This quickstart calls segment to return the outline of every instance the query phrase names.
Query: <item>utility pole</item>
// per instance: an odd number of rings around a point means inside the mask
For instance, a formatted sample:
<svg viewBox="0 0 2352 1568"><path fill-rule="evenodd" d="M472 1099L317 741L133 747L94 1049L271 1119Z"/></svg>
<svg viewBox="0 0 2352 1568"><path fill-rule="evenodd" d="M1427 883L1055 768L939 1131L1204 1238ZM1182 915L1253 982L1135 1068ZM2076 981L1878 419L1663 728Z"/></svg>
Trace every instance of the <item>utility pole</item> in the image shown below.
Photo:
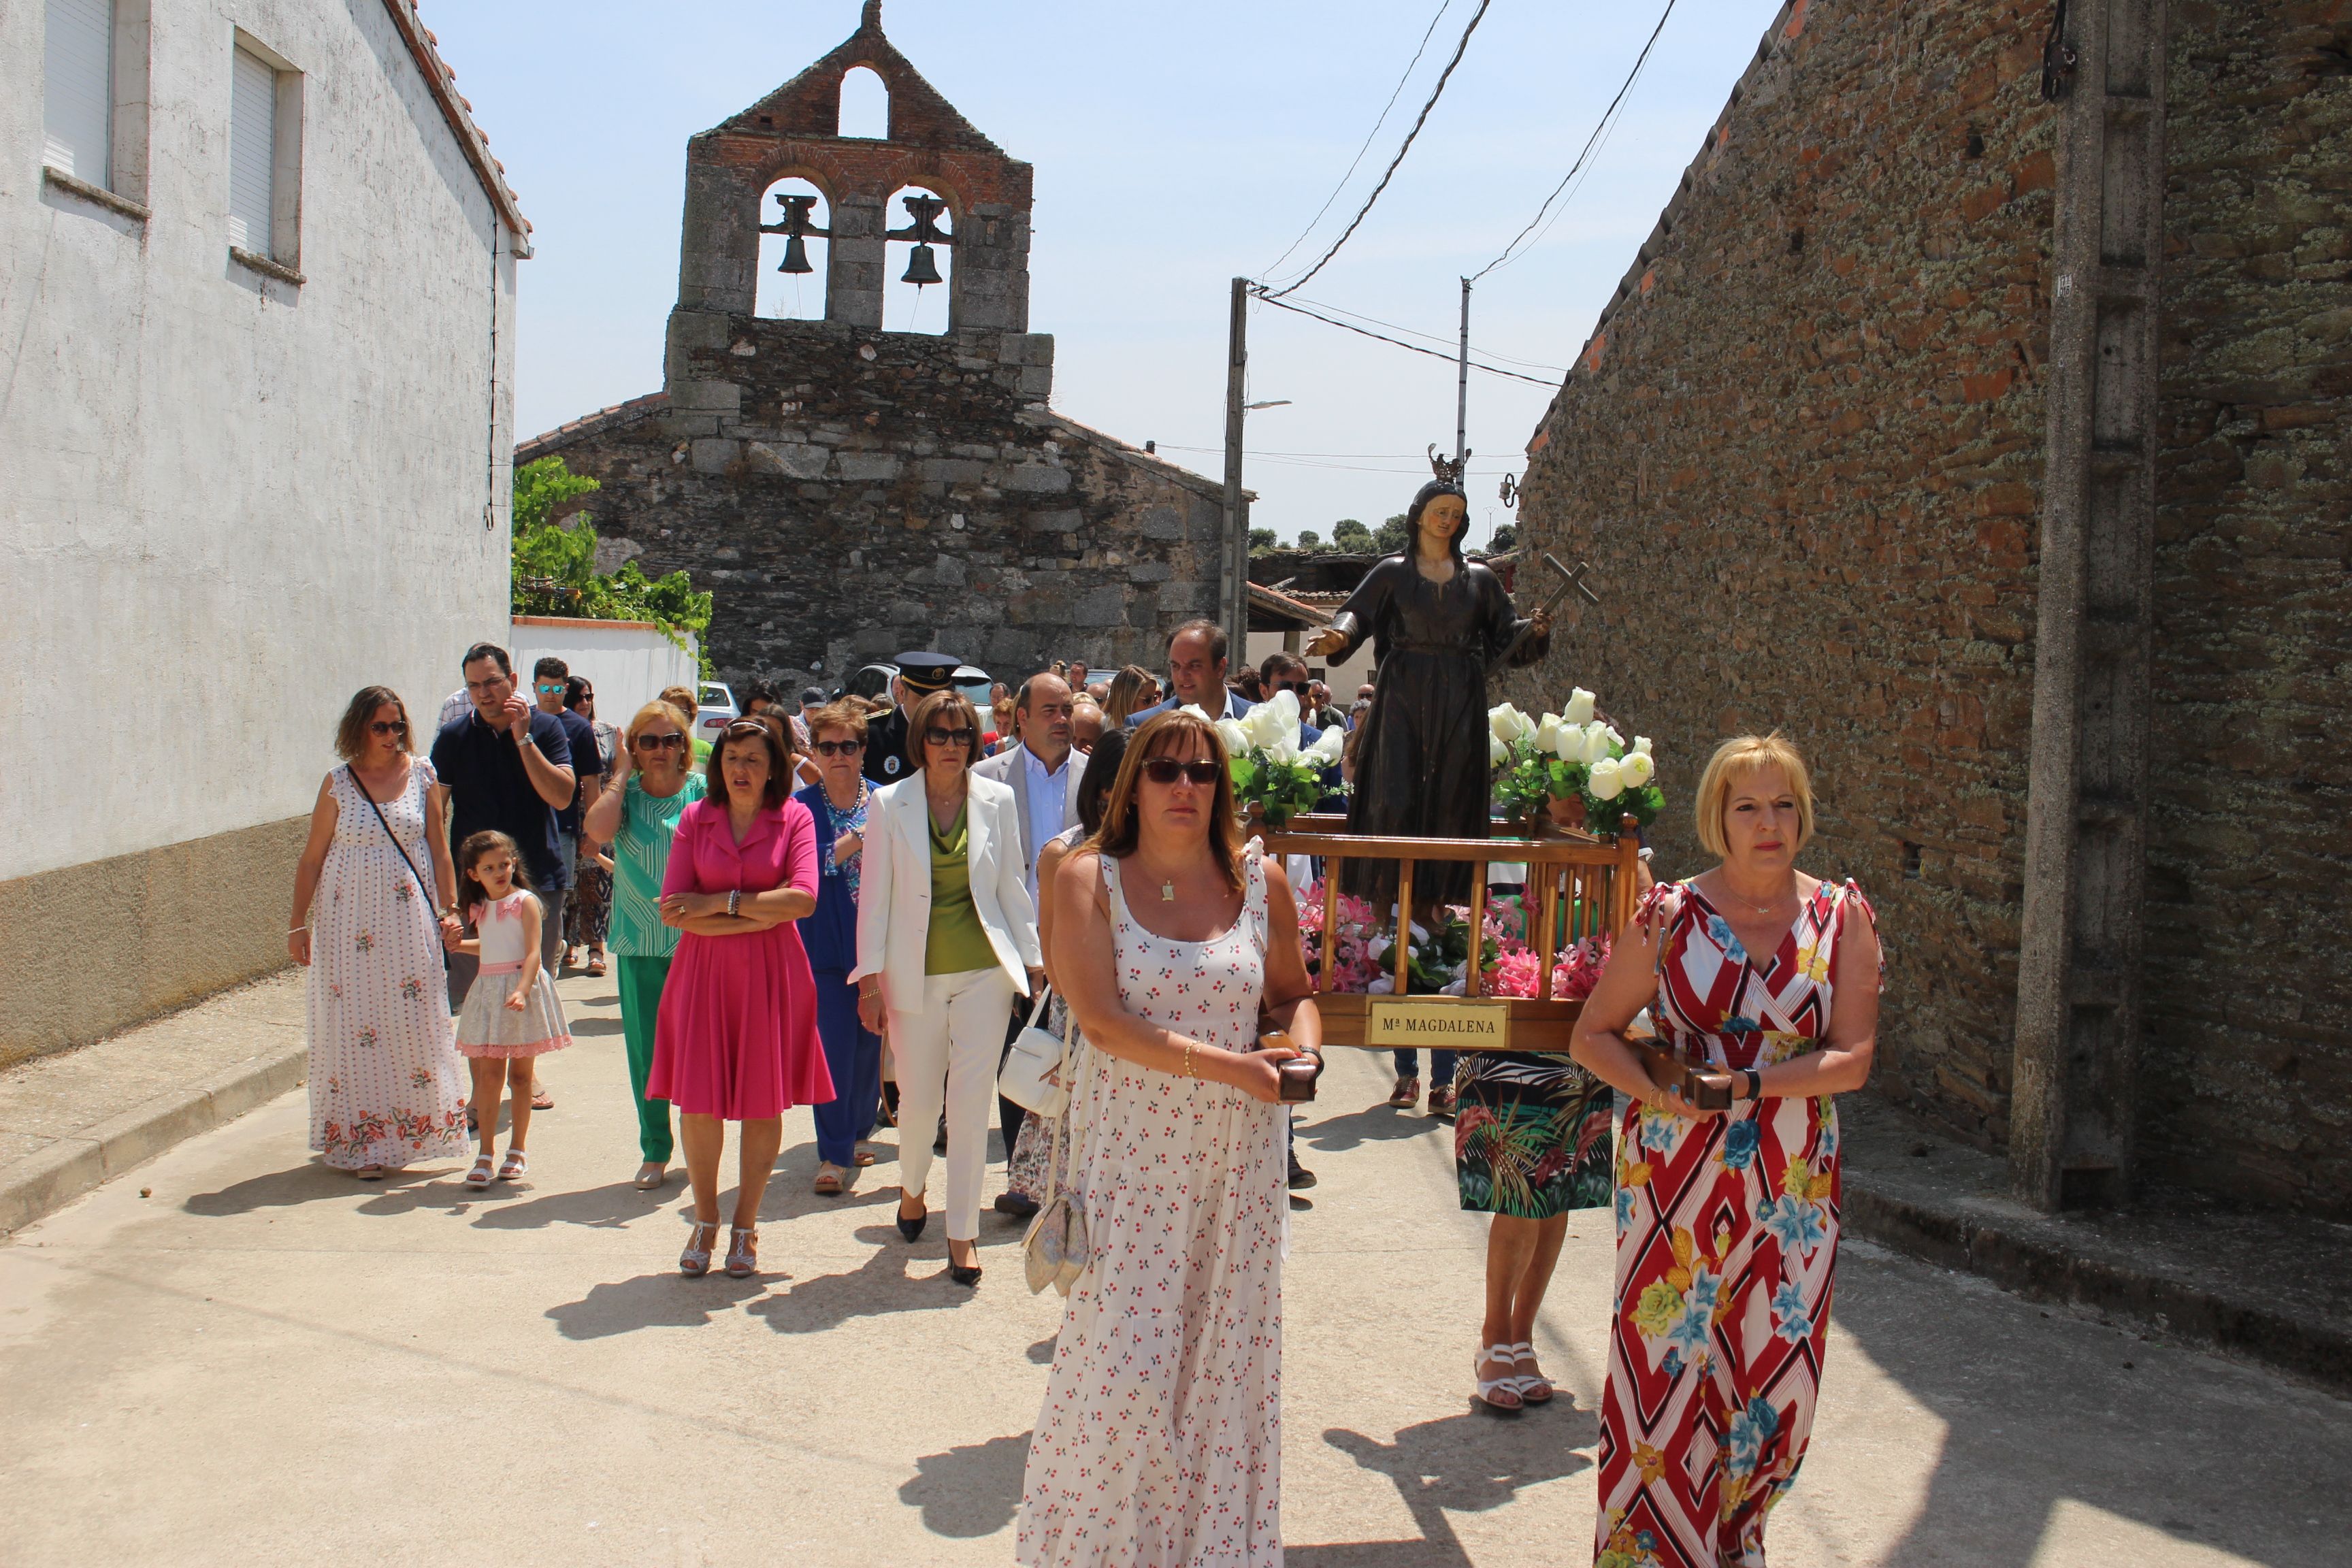
<svg viewBox="0 0 2352 1568"><path fill-rule="evenodd" d="M1245 418L1246 318L1249 279L1235 276L1231 284L1223 511L1224 544L1220 601L1221 616L1230 642L1230 658L1246 664L1248 620L1248 524L1243 487L1244 426Z"/></svg>
<svg viewBox="0 0 2352 1568"><path fill-rule="evenodd" d="M1466 399L1468 356L1469 317L1472 283L1468 277L1461 279L1460 331L1457 374L1457 432L1454 458L1458 465L1466 459Z"/></svg>
<svg viewBox="0 0 2352 1568"><path fill-rule="evenodd" d="M2149 794L2156 455L2161 444L2158 272L2164 236L2167 0L2077 0L2059 6L2044 59L2043 97L2059 102L2051 338L2044 400L2048 419L2009 1155L2017 1194L2042 1210L2113 1206L2129 1201L2135 1171L2147 820Z"/></svg>

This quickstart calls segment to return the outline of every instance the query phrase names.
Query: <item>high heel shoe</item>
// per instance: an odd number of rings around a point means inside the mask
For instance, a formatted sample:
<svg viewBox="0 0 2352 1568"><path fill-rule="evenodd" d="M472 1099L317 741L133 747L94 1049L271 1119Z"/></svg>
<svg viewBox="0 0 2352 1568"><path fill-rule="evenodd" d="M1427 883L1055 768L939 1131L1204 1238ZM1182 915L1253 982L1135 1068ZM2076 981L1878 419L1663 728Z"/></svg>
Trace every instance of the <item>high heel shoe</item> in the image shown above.
<svg viewBox="0 0 2352 1568"><path fill-rule="evenodd" d="M688 1278L700 1278L708 1273L719 1222L696 1222L692 1223L688 1243L680 1255L678 1265L680 1274Z"/></svg>
<svg viewBox="0 0 2352 1568"><path fill-rule="evenodd" d="M976 1262L969 1266L955 1264L951 1253L949 1268L950 1279L956 1284L969 1287L976 1285L982 1278L982 1268ZM976 1260L976 1247L973 1255Z"/></svg>
<svg viewBox="0 0 2352 1568"><path fill-rule="evenodd" d="M758 1235L755 1227L730 1226L730 1246L726 1256L724 1267L726 1274L731 1279L746 1279L756 1273L758 1267L756 1248Z"/></svg>
<svg viewBox="0 0 2352 1568"><path fill-rule="evenodd" d="M905 1215L902 1207L896 1220L898 1230L907 1241L911 1243L920 1238L928 1223L928 1210L911 1219Z"/></svg>

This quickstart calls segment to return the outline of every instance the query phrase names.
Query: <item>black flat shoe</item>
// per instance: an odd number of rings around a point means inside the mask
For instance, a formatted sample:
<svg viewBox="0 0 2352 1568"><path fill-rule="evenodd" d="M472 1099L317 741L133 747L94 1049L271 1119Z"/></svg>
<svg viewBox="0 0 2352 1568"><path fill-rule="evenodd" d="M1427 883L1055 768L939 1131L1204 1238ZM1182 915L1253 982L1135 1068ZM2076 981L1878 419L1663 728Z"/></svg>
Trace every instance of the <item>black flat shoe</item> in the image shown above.
<svg viewBox="0 0 2352 1568"><path fill-rule="evenodd" d="M897 1227L903 1237L910 1243L920 1239L928 1222L928 1211L910 1219L900 1213L896 1219Z"/></svg>

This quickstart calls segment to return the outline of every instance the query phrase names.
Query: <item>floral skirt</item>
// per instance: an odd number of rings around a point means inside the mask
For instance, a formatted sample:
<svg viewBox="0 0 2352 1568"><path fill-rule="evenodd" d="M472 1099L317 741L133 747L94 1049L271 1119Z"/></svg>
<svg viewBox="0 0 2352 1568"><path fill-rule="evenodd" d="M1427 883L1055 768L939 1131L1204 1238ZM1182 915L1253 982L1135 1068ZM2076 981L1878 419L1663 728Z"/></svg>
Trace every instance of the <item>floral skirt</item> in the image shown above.
<svg viewBox="0 0 2352 1568"><path fill-rule="evenodd" d="M1476 1053L1461 1057L1455 1073L1457 1184L1461 1208L1531 1219L1551 1218L1573 1210L1610 1207L1612 1200L1612 1090L1565 1057L1516 1053Z"/></svg>
<svg viewBox="0 0 2352 1568"><path fill-rule="evenodd" d="M583 846L575 862L573 880L564 902L565 938L566 945L583 945L601 950L606 940L612 889L612 874L602 868Z"/></svg>

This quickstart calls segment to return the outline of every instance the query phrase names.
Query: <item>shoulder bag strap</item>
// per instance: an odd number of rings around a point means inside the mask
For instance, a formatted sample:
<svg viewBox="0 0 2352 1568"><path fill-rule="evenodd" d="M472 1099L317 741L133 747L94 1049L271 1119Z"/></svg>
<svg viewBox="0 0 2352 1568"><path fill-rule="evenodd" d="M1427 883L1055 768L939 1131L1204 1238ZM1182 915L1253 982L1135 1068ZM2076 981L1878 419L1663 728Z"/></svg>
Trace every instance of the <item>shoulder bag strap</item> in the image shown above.
<svg viewBox="0 0 2352 1568"><path fill-rule="evenodd" d="M428 910L435 908L435 896L415 863L392 829L381 808L358 778L354 771L348 763L344 771L354 789L370 805L379 823L416 880Z"/></svg>

